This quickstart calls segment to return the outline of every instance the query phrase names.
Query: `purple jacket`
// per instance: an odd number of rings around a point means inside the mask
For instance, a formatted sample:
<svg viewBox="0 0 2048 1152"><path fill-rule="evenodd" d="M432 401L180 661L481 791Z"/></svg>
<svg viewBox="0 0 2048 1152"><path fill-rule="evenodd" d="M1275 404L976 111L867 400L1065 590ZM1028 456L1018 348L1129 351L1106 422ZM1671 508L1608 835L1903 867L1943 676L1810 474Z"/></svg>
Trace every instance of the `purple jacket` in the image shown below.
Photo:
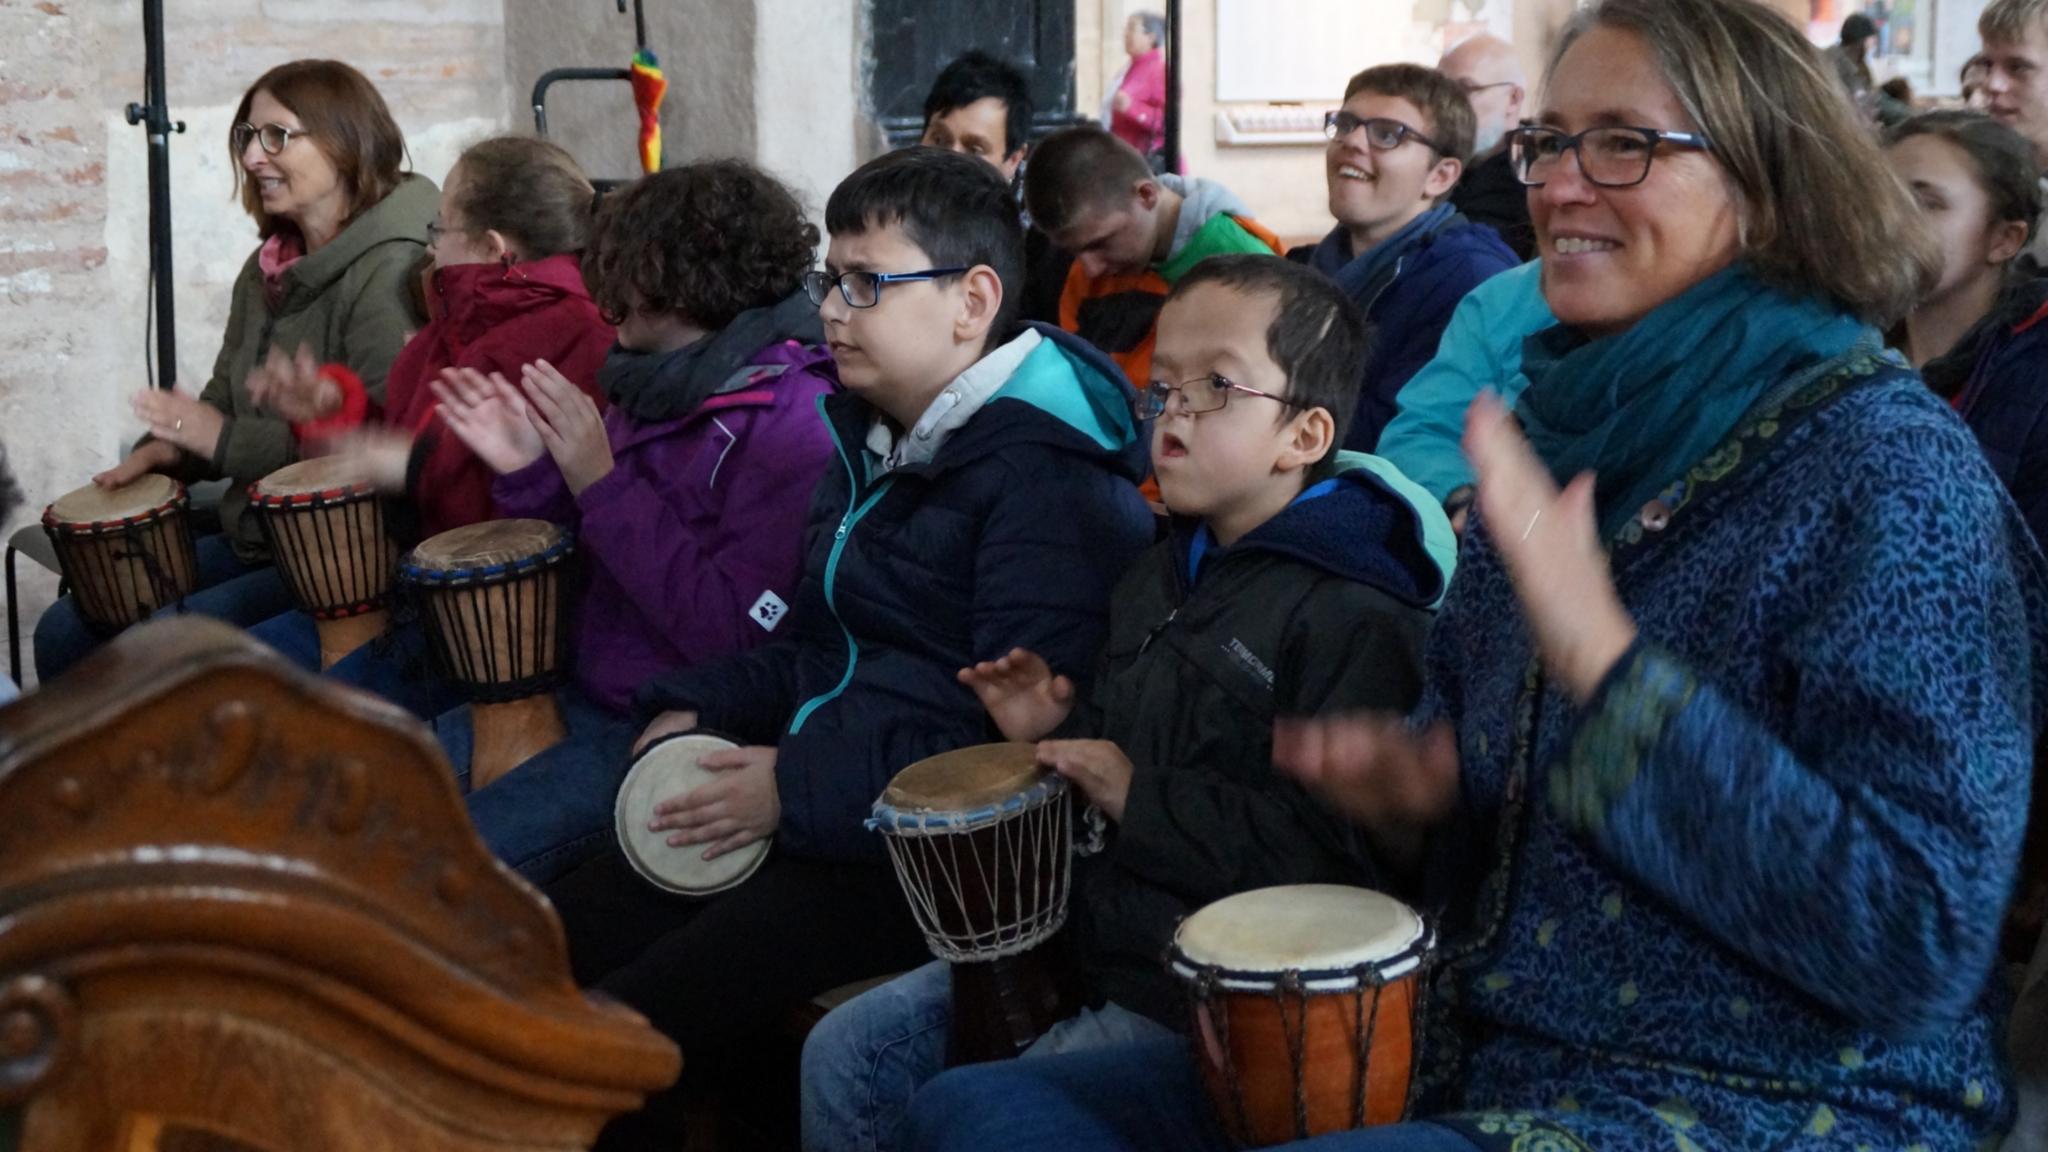
<svg viewBox="0 0 2048 1152"><path fill-rule="evenodd" d="M828 352L787 341L764 349L750 363L785 367L740 390L712 396L683 419L643 424L614 406L604 416L615 464L613 471L572 499L551 458L495 480L492 495L505 517L545 519L575 528L589 580L573 630L576 680L595 701L616 712L629 713L635 689L664 672L755 647L781 623L800 577L804 526L813 489L834 454L833 441L816 408L816 398L837 388Z"/></svg>

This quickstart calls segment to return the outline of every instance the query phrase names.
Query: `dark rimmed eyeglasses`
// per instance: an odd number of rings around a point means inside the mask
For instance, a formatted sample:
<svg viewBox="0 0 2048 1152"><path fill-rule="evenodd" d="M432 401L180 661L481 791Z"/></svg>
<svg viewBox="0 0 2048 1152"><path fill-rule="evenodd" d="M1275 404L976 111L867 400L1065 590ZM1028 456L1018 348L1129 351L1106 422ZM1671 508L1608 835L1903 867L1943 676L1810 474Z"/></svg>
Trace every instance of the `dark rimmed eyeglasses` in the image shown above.
<svg viewBox="0 0 2048 1152"><path fill-rule="evenodd" d="M813 304L822 306L835 284L847 306L858 309L870 308L878 304L883 286L890 284L931 281L962 274L970 270L966 265L897 273L878 273L866 271L850 271L834 274L823 271L806 272L803 283L806 294Z"/></svg>
<svg viewBox="0 0 2048 1152"><path fill-rule="evenodd" d="M292 128L274 123L257 126L244 121L233 126L231 130L231 141L237 154L244 152L252 138L256 140L266 154L274 156L280 154L293 139L314 134L308 130Z"/></svg>
<svg viewBox="0 0 2048 1152"><path fill-rule="evenodd" d="M1508 133L1514 172L1525 186L1540 187L1550 178L1566 153L1575 154L1582 174L1593 185L1608 188L1631 188L1647 179L1660 144L1704 151L1711 150L1710 140L1703 134L1665 131L1646 127L1616 126L1593 128L1573 135L1542 125L1525 124Z"/></svg>
<svg viewBox="0 0 2048 1152"><path fill-rule="evenodd" d="M1579 158L1579 172L1603 189L1631 189L1649 178L1659 143L1710 153L1713 143L1695 131L1665 131L1651 127L1590 127L1576 134L1528 123L1507 133L1507 146L1519 179L1533 189L1541 188L1568 152Z"/></svg>
<svg viewBox="0 0 2048 1152"><path fill-rule="evenodd" d="M1283 396L1236 383L1220 375L1212 374L1179 383L1151 380L1139 394L1133 407L1139 420L1152 420L1164 414L1176 392L1181 397L1182 411L1189 415L1198 415L1223 409L1227 406L1231 393L1238 392L1269 399L1290 407L1297 406L1295 401Z"/></svg>
<svg viewBox="0 0 2048 1152"><path fill-rule="evenodd" d="M1414 139L1441 155L1445 151L1428 137L1400 121L1384 118L1361 118L1347 111L1338 110L1326 113L1324 131L1327 138L1334 141L1345 138L1362 128L1366 131L1367 144L1373 151L1386 152L1396 149L1407 139Z"/></svg>

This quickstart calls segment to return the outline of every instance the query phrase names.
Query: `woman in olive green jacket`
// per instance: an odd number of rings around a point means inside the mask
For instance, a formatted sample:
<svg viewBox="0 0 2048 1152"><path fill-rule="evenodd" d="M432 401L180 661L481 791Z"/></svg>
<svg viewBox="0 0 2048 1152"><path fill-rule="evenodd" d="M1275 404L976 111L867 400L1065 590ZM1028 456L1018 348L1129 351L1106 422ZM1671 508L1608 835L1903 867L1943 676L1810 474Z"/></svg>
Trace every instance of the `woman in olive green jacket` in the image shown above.
<svg viewBox="0 0 2048 1152"><path fill-rule="evenodd" d="M264 238L235 281L225 336L210 379L196 399L183 392L148 390L135 397L134 410L150 432L121 464L94 477L95 483L114 488L152 471L190 482L225 477L231 484L221 503L222 534L200 538L198 586L182 609L250 625L294 607L270 561L258 524L245 513L249 485L297 458L291 425L252 403L248 383L272 355L305 349L315 360L358 376L372 399L381 403L385 376L405 341L423 323L413 285L438 205L438 191L429 179L404 172L405 143L381 96L363 75L339 61L303 60L275 67L251 87L238 108L231 136L241 200ZM99 642L66 597L47 611L35 630L38 678L54 677Z"/></svg>

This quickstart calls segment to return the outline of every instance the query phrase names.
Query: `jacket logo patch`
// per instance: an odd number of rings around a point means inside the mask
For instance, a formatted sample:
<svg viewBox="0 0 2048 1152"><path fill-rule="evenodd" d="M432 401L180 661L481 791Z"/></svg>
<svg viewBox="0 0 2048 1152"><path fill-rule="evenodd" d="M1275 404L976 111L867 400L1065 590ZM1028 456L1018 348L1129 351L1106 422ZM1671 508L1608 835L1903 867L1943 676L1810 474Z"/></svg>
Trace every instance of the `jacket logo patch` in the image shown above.
<svg viewBox="0 0 2048 1152"><path fill-rule="evenodd" d="M1235 662L1256 676L1270 688L1274 682L1275 676L1271 668L1261 660L1239 639L1233 638L1223 648L1224 653Z"/></svg>
<svg viewBox="0 0 2048 1152"><path fill-rule="evenodd" d="M749 610L749 617L766 631L773 632L788 612L788 604L771 590L764 591Z"/></svg>

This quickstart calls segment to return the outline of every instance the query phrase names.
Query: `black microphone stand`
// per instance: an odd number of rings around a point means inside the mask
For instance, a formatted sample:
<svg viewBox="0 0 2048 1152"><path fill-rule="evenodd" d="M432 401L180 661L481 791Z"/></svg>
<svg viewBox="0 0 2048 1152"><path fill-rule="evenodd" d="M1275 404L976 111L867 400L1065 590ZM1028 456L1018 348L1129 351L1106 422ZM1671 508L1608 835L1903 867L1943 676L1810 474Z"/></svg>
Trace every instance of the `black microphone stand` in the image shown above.
<svg viewBox="0 0 2048 1152"><path fill-rule="evenodd" d="M1182 156L1181 142L1182 114L1181 84L1182 0L1166 0L1166 55L1165 60L1166 100L1162 129L1163 139L1162 156L1165 172L1178 174Z"/></svg>
<svg viewBox="0 0 2048 1152"><path fill-rule="evenodd" d="M150 188L149 240L152 306L151 321L154 325L156 353L154 377L157 386L169 390L176 383L169 134L185 132L185 123L170 120L166 91L162 0L143 0L145 50L145 103L130 103L125 110L128 124L145 126L148 143L148 177Z"/></svg>

